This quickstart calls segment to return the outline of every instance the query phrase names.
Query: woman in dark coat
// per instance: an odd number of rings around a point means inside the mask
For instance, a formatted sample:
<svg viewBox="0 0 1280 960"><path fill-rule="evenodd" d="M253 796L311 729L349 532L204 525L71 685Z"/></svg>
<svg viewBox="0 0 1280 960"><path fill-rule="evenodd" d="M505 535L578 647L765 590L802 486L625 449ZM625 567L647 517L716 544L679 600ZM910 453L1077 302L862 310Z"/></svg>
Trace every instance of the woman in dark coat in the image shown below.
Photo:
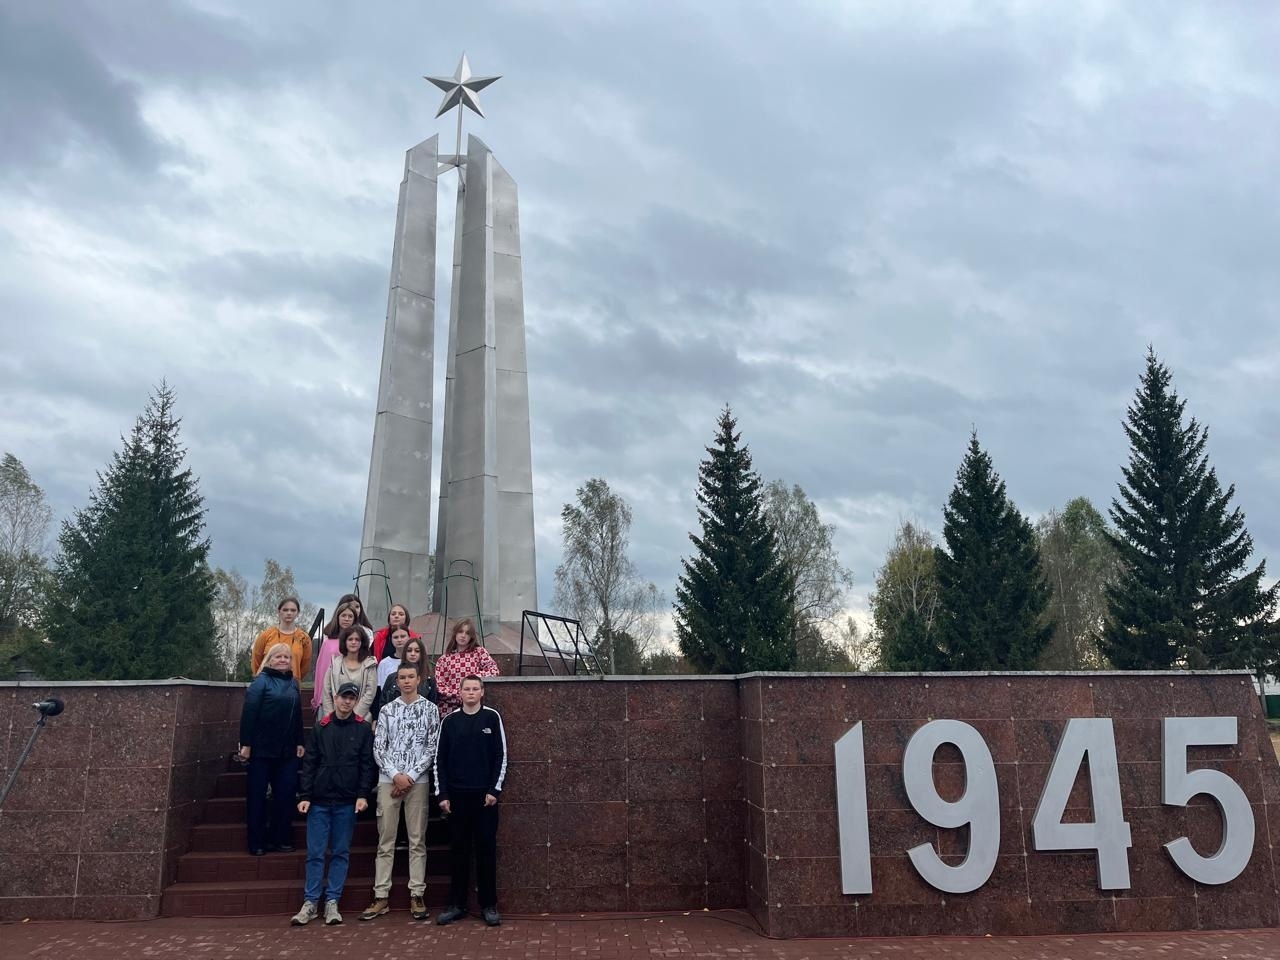
<svg viewBox="0 0 1280 960"><path fill-rule="evenodd" d="M299 761L304 752L301 694L292 673L292 652L287 644L279 643L268 649L258 675L248 688L241 718L239 755L247 764L246 816L249 852L257 857L270 850L293 851L292 825ZM268 816L267 794L268 784L272 793L271 809Z"/></svg>

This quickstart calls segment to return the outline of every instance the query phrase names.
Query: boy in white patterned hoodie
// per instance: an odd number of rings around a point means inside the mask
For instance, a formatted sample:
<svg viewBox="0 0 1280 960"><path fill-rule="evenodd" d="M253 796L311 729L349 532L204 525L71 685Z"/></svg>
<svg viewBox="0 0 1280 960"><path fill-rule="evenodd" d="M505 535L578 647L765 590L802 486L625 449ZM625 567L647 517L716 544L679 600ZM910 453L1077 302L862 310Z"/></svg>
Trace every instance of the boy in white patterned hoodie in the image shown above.
<svg viewBox="0 0 1280 960"><path fill-rule="evenodd" d="M429 791L425 773L434 763L440 728L438 707L418 693L419 675L417 665L403 661L397 671L397 686L401 695L384 706L378 717L374 740L374 756L379 768L378 801L379 844L376 857L373 902L361 915L360 920L371 920L388 912L394 850L402 806L409 842L409 871L410 913L416 921L428 917L424 899L425 888L427 805Z"/></svg>

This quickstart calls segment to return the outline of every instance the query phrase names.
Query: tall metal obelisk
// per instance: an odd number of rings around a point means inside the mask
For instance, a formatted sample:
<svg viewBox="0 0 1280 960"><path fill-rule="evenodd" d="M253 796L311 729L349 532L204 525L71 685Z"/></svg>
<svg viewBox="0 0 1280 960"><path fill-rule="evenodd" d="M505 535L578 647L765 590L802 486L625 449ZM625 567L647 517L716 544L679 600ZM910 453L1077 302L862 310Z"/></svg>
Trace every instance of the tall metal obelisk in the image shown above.
<svg viewBox="0 0 1280 960"><path fill-rule="evenodd" d="M425 609L431 586L429 547L430 534L435 298L435 258L437 223L437 136L433 136L407 151L397 212L388 303L360 557L359 590L372 623L385 624L388 604L386 582L411 611Z"/></svg>
<svg viewBox="0 0 1280 960"><path fill-rule="evenodd" d="M529 409L517 195L516 184L483 142L473 135L469 137L464 179L460 187L446 380L440 504L436 555L447 559L436 567L436 611L441 611L444 594L442 580L455 559L469 560L479 581L480 613L489 633L502 623L518 625L523 609L537 609ZM474 602L455 590L450 599L450 616L456 616Z"/></svg>
<svg viewBox="0 0 1280 960"><path fill-rule="evenodd" d="M517 192L515 182L480 139L470 135L462 155L462 108L483 116L476 94L498 77L473 77L465 54L453 76L425 78L445 92L437 117L458 108L458 152L433 163L430 253L418 261L434 270L435 176L454 167L459 173L448 344L433 610L442 613L449 573L474 573L480 601L477 611L471 582L450 580L448 618L480 614L487 635L500 634L502 625L518 626L523 609L537 609L529 409ZM425 387L426 446L385 450L390 420L383 417L385 384L397 369L389 309L362 555L386 560L394 595L416 612L422 610L429 529L432 366L430 360L415 369L419 400ZM426 463L413 473L418 485L409 496L401 481L410 471L387 471L380 463L416 458L425 448ZM408 194L402 186L392 284L394 298ZM408 564L393 567L397 546L411 541L414 551ZM373 584L367 593L371 616L379 613ZM435 139L429 140L435 161Z"/></svg>

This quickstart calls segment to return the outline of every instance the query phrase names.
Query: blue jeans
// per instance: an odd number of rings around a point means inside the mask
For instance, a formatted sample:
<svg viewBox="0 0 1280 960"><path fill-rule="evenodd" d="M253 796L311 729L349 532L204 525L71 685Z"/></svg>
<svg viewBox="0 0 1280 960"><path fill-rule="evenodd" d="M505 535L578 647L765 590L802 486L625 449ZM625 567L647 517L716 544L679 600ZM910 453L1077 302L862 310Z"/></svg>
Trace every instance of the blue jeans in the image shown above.
<svg viewBox="0 0 1280 960"><path fill-rule="evenodd" d="M327 889L323 898L336 904L340 899L348 872L350 847L356 816L354 801L334 804L311 804L307 816L307 853L304 896L305 901L318 903L321 897L326 850L331 852Z"/></svg>

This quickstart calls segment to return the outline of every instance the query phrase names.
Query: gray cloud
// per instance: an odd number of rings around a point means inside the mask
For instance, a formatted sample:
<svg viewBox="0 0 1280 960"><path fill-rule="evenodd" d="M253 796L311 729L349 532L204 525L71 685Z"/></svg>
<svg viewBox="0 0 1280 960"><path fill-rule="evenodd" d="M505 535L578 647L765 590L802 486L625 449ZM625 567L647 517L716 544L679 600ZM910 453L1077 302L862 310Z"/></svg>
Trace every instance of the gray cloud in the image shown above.
<svg viewBox="0 0 1280 960"><path fill-rule="evenodd" d="M450 71L465 46L477 71L505 74L484 96L490 119L467 119L521 184L541 588L549 599L561 506L587 477L604 476L633 503L636 562L670 595L694 517L696 470L721 405L731 402L761 474L802 484L839 526L839 545L863 595L900 515L936 526L970 429L975 427L1020 506L1033 515L1083 493L1105 508L1127 452L1120 424L1149 343L1170 363L1191 411L1211 426L1210 453L1224 481L1235 482L1259 550L1280 569L1280 520L1269 495L1280 477L1275 419L1266 405L1280 367L1279 213L1268 201L1280 163L1280 82L1273 71L1280 22L1263 9L1196 4L1163 11L927 3L849 8L747 4L731 19L717 8L522 3L432 10L428 32L419 4L389 3L378 10L295 3L206 5L6 6L0 13L0 183L0 313L7 346L0 368L16 401L0 409L2 432L63 511L81 503L100 466L162 375L177 385L193 465L202 478L217 561L255 574L268 553L294 565L307 591L327 604L351 582L367 468L391 231L404 148L437 128L451 150L452 127L431 122L437 100L418 76ZM451 178L444 177L441 230L449 230ZM441 351L447 290L439 289Z"/></svg>

